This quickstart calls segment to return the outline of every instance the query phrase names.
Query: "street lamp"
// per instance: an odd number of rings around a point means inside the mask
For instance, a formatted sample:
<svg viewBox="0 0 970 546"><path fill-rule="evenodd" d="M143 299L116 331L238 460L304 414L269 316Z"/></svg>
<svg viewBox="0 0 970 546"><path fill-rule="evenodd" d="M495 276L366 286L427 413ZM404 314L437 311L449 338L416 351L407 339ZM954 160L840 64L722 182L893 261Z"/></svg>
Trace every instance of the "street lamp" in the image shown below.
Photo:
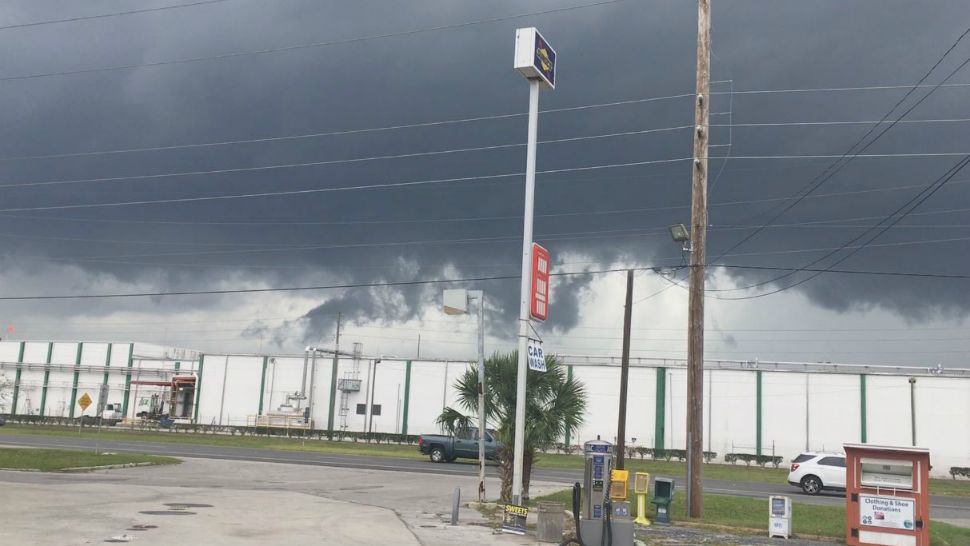
<svg viewBox="0 0 970 546"><path fill-rule="evenodd" d="M484 332L484 293L480 290L448 289L443 292L443 309L446 314L453 315L468 314L469 303L474 300L478 300L478 329L477 333L478 345L478 403L479 425L478 429L479 443L479 498L480 502L485 502L485 442L486 426L485 403Z"/></svg>

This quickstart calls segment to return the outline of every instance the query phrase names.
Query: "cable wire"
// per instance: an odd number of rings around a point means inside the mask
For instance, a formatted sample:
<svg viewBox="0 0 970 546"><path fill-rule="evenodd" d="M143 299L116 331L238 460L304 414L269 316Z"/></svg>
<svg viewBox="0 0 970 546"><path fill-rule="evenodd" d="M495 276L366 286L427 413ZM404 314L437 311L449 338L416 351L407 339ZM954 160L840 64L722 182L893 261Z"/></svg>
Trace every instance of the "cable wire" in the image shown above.
<svg viewBox="0 0 970 546"><path fill-rule="evenodd" d="M390 183L385 183L326 188L314 188L297 190L240 194L228 194L209 196L101 203L57 205L37 207L0 208L0 212L19 212L45 210L60 210L144 205L255 198L366 190L401 188L448 183L522 176L523 172L498 174ZM668 159L597 165L539 171L535 174L553 174L567 172L594 171L603 169L675 163L689 160L692 158L674 158Z"/></svg>
<svg viewBox="0 0 970 546"><path fill-rule="evenodd" d="M149 147L120 148L81 152L70 152L36 155L29 155L0 157L0 161L6 161L63 158L107 155L144 152L163 151L257 143L287 141L400 130L406 129L434 127L512 118L526 116L527 112L499 114L403 124L376 127L340 130L256 138L191 143ZM580 111L670 100L693 97L693 92L674 95L647 97L548 109L541 110L539 114L547 114Z"/></svg>
<svg viewBox="0 0 970 546"><path fill-rule="evenodd" d="M308 162L279 164L251 167L246 167L136 175L79 179L70 179L0 184L0 189L38 186L78 184L83 183L157 179L272 170L341 164L359 163L373 161L412 158L504 149L526 146L527 143L510 143L484 146L446 149L442 150L397 154ZM677 126L562 138L539 141L538 144L554 144L630 136L689 129L690 125Z"/></svg>
<svg viewBox="0 0 970 546"><path fill-rule="evenodd" d="M0 26L0 31L4 30L34 27L55 24L116 17L137 14L200 6L203 5L221 3L228 0L201 0L192 3L168 5L156 7L114 12L87 16L83 16L54 20L49 20Z"/></svg>
<svg viewBox="0 0 970 546"><path fill-rule="evenodd" d="M177 59L99 67L71 70L46 72L0 77L0 81L16 81L61 76L121 71L142 68L166 66L222 60L306 49L317 48L414 35L431 32L456 29L483 24L507 21L539 15L545 15L620 3L627 0L605 0L597 2L490 18L390 33L378 34L325 41L321 41L280 47Z"/></svg>

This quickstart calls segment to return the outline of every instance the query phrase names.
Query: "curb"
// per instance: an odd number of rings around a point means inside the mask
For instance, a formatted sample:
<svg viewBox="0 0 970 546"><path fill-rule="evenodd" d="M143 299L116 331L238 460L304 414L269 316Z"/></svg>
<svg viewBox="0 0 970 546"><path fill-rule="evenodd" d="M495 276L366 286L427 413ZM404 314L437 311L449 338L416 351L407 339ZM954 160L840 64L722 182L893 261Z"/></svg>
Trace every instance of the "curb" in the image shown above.
<svg viewBox="0 0 970 546"><path fill-rule="evenodd" d="M60 469L52 472L68 473L75 472L83 472L99 470L121 469L128 468L150 466L156 466L156 463L148 462L143 462L139 463L129 463L83 467L76 467Z"/></svg>

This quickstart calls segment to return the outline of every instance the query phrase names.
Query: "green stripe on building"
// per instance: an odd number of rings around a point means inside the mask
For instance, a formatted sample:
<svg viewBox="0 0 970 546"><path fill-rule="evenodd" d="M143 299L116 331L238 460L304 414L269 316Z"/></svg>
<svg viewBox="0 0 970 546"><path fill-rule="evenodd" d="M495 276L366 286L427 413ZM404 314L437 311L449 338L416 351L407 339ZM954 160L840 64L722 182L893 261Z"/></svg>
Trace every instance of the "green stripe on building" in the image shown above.
<svg viewBox="0 0 970 546"><path fill-rule="evenodd" d="M763 422L762 415L763 383L763 372L757 369L756 374L756 455L761 456L763 443L762 432Z"/></svg>
<svg viewBox="0 0 970 546"><path fill-rule="evenodd" d="M860 374L860 406L861 428L861 443L867 443L867 376L864 374Z"/></svg>
<svg viewBox="0 0 970 546"><path fill-rule="evenodd" d="M40 411L39 415L43 417L45 415L46 401L48 389L50 372L50 366L52 358L53 342L48 342L48 349L46 358L45 369L40 406Z"/></svg>
<svg viewBox="0 0 970 546"><path fill-rule="evenodd" d="M134 345L132 342L129 347L127 366L128 370L126 374L125 387L123 399L123 403L122 414L123 418L127 418L128 414L131 381L132 377L133 359L133 353Z"/></svg>
<svg viewBox="0 0 970 546"><path fill-rule="evenodd" d="M108 369L111 364L112 347L113 347L112 343L107 343L107 352L105 360L105 369L103 377L103 385L107 385L109 381L109 374Z"/></svg>
<svg viewBox="0 0 970 546"><path fill-rule="evenodd" d="M69 417L73 418L75 414L75 407L77 400L77 393L80 370L79 368L81 363L84 342L78 342L73 378L72 390L69 413Z"/></svg>
<svg viewBox="0 0 970 546"><path fill-rule="evenodd" d="M11 416L16 415L22 374L24 353L25 351L25 342L21 341L20 344L15 378L11 404L10 413Z"/></svg>
<svg viewBox="0 0 970 546"><path fill-rule="evenodd" d="M198 422L199 409L199 405L201 390L202 381L203 375L204 359L205 355L200 353L199 358L199 365L197 378L196 383L196 397L195 404L193 421Z"/></svg>
<svg viewBox="0 0 970 546"><path fill-rule="evenodd" d="M656 369L656 391L654 448L660 450L665 449L665 427L666 385L666 368L660 367Z"/></svg>
<svg viewBox="0 0 970 546"><path fill-rule="evenodd" d="M259 396L258 415L262 415L263 413L264 397L265 391L266 375L269 356L264 356L263 358L261 380Z"/></svg>
<svg viewBox="0 0 970 546"><path fill-rule="evenodd" d="M406 361L405 374L405 380L404 395L402 417L402 435L408 435L408 417L409 411L410 389L412 362L412 360Z"/></svg>

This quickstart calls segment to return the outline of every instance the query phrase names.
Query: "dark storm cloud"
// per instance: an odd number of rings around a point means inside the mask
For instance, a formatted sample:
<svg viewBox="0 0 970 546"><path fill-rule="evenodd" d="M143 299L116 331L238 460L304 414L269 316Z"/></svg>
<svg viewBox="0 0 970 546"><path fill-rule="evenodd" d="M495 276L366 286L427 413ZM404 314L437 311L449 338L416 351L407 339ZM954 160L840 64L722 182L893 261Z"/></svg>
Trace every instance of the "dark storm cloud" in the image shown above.
<svg viewBox="0 0 970 546"><path fill-rule="evenodd" d="M403 37L182 65L4 82L0 156L13 156L257 138L522 112L528 88L509 63L515 27L537 25L559 52L559 89L541 96L543 110L693 91L696 4L689 1L629 1L621 4ZM520 252L522 178L510 177L401 189L115 208L20 213L0 216L8 267L43 267L51 257L124 283L147 283L158 288L206 288L218 283L288 285L319 278L373 282L456 276L517 275ZM340 2L232 0L221 4L155 14L0 32L0 74L11 75L200 56L399 31L556 7L557 2ZM963 30L970 8L961 0L938 1L930 11L920 2L778 2L747 0L714 3L714 80L733 80L734 90L828 87L914 83ZM685 163L539 175L535 238L551 249L564 270L590 267L568 261L677 265L682 258L663 232L580 239L568 234L609 230L645 231L688 219L690 166ZM0 163L0 180L11 183L225 169L421 152L524 142L526 119L515 117L455 125L255 144ZM490 151L251 172L2 189L3 208L217 195L513 173L524 171L524 146ZM729 160L711 191L711 258L749 232L717 227L756 224L778 203L722 205L792 195L826 167L827 160ZM845 93L713 96L714 123L879 119L901 95L900 90ZM959 283L825 276L797 288L827 307L883 306L913 317L932 312L962 313L969 302ZM690 131L680 131L544 145L539 149L539 171L690 156ZM685 98L541 116L540 140L690 125L692 101ZM715 155L841 154L869 127L714 128ZM351 320L406 320L435 300L442 286L395 289L357 289L325 294L306 320L308 341L329 334L337 311ZM957 159L857 159L818 191L825 193L929 183ZM865 249L844 265L876 269L963 271L966 264L955 243ZM805 200L778 223L885 215L919 190L911 189ZM900 125L870 149L870 153L966 151L966 124ZM738 254L840 246L860 231L849 228L770 228L737 250ZM551 326L565 331L575 324L588 277L558 280ZM912 114L913 119L966 117L967 89L941 89ZM519 301L516 280L485 282L493 322L510 325ZM73 16L78 3L26 3L4 8L11 22ZM723 262L799 266L821 255L808 253L725 257ZM878 242L939 238L950 230L906 228L887 233ZM924 206L926 211L966 201L967 185L953 184ZM222 298L159 301L160 311L225 304ZM957 49L929 82L935 82L970 53L970 42ZM513 219L428 223L379 223L389 221L499 216ZM551 214L681 206L652 212L567 216ZM960 214L915 217L905 223L958 223ZM771 275L732 271L741 284L761 282ZM411 244L407 242L507 237L504 241ZM92 13L117 10L119 3L105 2L86 6ZM271 222L346 222L342 224L296 225ZM253 222L249 225L212 225L205 222ZM113 302L96 305L109 313Z"/></svg>

